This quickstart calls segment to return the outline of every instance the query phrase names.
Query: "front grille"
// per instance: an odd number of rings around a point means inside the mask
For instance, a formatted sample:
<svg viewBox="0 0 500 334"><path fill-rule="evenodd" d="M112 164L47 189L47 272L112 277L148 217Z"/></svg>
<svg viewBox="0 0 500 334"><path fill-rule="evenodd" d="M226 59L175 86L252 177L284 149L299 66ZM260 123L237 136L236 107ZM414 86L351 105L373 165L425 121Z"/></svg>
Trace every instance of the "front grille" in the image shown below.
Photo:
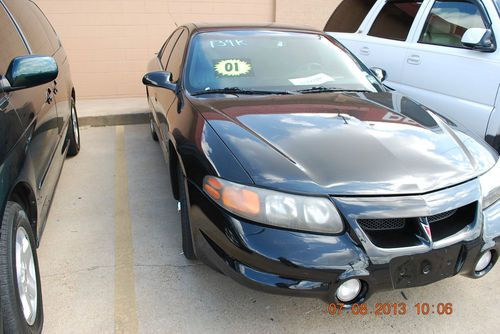
<svg viewBox="0 0 500 334"><path fill-rule="evenodd" d="M419 225L419 217L413 218L394 218L372 219L358 219L357 222L376 246L384 248L407 247L418 245L421 242L419 237L426 237L422 232ZM456 233L475 221L476 215L477 203L473 203L463 207L426 217L431 227L432 235L434 241L439 241Z"/></svg>
<svg viewBox="0 0 500 334"><path fill-rule="evenodd" d="M428 217L428 222L432 224L432 223L445 220L446 219L454 215L457 211L457 209L453 209L455 210L452 210L442 213L431 216Z"/></svg>
<svg viewBox="0 0 500 334"><path fill-rule="evenodd" d="M405 226L405 218L390 218L388 219L361 219L357 221L364 230L373 231L392 230L403 229Z"/></svg>
<svg viewBox="0 0 500 334"><path fill-rule="evenodd" d="M358 222L361 227L365 230L370 231L379 231L394 230L403 229L406 224L406 220L410 220L415 218L387 218L385 219L359 219ZM458 209L454 209L446 212L427 217L428 221L430 224L446 220L446 219L452 217L456 213Z"/></svg>

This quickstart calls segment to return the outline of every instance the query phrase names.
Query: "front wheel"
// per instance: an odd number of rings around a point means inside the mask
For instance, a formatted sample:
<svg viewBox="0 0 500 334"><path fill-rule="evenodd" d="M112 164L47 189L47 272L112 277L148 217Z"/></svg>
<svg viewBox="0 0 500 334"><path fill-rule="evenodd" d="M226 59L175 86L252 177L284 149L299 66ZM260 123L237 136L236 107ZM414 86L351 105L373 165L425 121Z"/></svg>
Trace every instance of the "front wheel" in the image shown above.
<svg viewBox="0 0 500 334"><path fill-rule="evenodd" d="M43 322L43 308L40 277L34 235L26 213L20 205L14 202L8 202L3 216L0 239L0 299L2 307L4 328L5 333L41 333Z"/></svg>
<svg viewBox="0 0 500 334"><path fill-rule="evenodd" d="M68 133L69 141L68 156L75 156L79 153L80 149L80 132L78 118L76 110L75 100L72 98L71 109L71 115L69 128Z"/></svg>

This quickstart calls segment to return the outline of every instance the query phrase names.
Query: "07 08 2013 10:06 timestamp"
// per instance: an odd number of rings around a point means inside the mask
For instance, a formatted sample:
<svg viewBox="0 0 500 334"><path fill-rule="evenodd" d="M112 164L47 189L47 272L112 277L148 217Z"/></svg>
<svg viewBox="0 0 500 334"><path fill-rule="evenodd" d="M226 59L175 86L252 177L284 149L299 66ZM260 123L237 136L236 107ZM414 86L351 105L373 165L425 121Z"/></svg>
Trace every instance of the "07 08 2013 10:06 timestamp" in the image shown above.
<svg viewBox="0 0 500 334"><path fill-rule="evenodd" d="M347 313L348 314L359 315L363 316L366 315L387 316L391 315L398 316L410 314L423 315L441 315L448 316L453 314L453 303L439 303L435 304L425 303L417 303L413 305L409 305L405 303L378 303L373 307L366 304L353 304L348 307L343 304L335 304L333 303L328 305L328 313L333 316L340 316Z"/></svg>

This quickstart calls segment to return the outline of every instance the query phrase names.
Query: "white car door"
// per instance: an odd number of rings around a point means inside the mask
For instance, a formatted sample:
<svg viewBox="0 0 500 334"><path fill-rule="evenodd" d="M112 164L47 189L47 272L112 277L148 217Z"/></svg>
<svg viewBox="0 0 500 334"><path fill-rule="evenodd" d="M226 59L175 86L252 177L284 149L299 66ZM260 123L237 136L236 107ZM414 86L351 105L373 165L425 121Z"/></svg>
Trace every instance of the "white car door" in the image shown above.
<svg viewBox="0 0 500 334"><path fill-rule="evenodd" d="M340 41L369 67L378 67L387 71L388 77L386 84L392 87L393 83L400 83L402 79L402 73L405 59L407 52L407 45L406 41L411 38L421 15L421 9L431 0L399 0L395 1L391 0L380 0L376 4L371 10L362 24L357 33L330 33ZM328 26L324 28L328 30Z"/></svg>
<svg viewBox="0 0 500 334"><path fill-rule="evenodd" d="M500 58L498 49L494 52L483 52L465 48L461 43L462 36L468 28L491 28L496 32L497 46L500 41L499 17L492 2L473 0L433 0L430 6L426 9L425 18L419 25L418 29L419 33L415 34L414 40L409 43L402 74L402 84L395 84L394 88L408 95L432 109L450 118L458 121L481 137L484 138L500 84ZM487 9L491 9L489 16Z"/></svg>

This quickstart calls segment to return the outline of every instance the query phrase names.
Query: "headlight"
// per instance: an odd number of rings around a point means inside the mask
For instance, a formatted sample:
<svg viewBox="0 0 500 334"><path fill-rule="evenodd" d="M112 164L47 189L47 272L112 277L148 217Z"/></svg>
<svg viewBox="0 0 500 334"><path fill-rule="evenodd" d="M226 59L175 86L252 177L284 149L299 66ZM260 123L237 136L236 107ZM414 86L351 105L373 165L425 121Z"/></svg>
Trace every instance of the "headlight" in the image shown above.
<svg viewBox="0 0 500 334"><path fill-rule="evenodd" d="M203 189L217 204L236 215L260 223L290 229L312 232L339 234L344 228L342 220L332 201L327 198L300 196L238 184L207 175L204 180Z"/></svg>
<svg viewBox="0 0 500 334"><path fill-rule="evenodd" d="M479 178L481 186L482 193L483 199L483 209L485 209L492 205L500 199L500 161L498 161L493 168Z"/></svg>

